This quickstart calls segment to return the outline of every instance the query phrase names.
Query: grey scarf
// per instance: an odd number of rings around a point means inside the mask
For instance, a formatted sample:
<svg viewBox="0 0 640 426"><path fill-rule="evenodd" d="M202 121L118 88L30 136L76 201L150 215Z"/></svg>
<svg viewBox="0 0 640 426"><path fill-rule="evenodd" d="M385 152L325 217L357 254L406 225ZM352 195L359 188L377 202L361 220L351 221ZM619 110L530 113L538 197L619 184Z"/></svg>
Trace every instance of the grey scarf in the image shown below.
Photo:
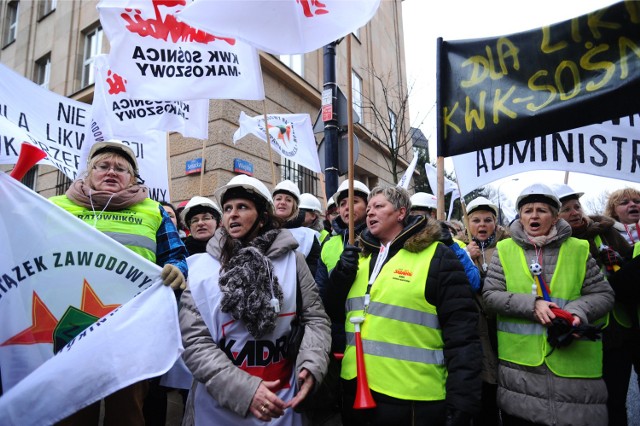
<svg viewBox="0 0 640 426"><path fill-rule="evenodd" d="M221 305L222 312L231 314L234 319L243 321L251 335L255 338L259 338L274 330L278 314L272 306L271 301L274 297L278 300L279 306L283 306L283 293L271 261L264 254L271 245L280 231L276 230L270 230L255 238L244 247L239 240L233 239L234 246L231 256L219 278L219 287L223 294ZM226 238L230 238L223 229Z"/></svg>

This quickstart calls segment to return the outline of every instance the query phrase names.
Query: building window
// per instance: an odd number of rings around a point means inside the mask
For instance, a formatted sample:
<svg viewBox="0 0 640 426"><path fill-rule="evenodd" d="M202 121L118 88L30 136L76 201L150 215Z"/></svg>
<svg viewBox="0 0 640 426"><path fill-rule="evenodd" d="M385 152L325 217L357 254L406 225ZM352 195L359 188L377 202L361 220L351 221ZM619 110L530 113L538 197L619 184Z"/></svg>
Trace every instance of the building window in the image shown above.
<svg viewBox="0 0 640 426"><path fill-rule="evenodd" d="M356 73L352 69L352 99L354 111L357 113L360 118L360 122L362 125L363 119L362 93L362 78Z"/></svg>
<svg viewBox="0 0 640 426"><path fill-rule="evenodd" d="M39 59L36 63L34 74L34 82L44 88L49 89L50 74L51 68L51 61L50 54L47 55Z"/></svg>
<svg viewBox="0 0 640 426"><path fill-rule="evenodd" d="M57 0L40 0L38 4L38 15L39 19L41 19L49 14L55 10L57 5Z"/></svg>
<svg viewBox="0 0 640 426"><path fill-rule="evenodd" d="M22 184L33 190L35 190L36 183L36 179L38 174L38 165L36 165L27 171L27 172L21 180Z"/></svg>
<svg viewBox="0 0 640 426"><path fill-rule="evenodd" d="M310 193L315 195L318 194L318 178L316 174L308 169L286 158L282 158L283 161L281 165L281 180L287 179L297 184L301 193Z"/></svg>
<svg viewBox="0 0 640 426"><path fill-rule="evenodd" d="M390 137L389 145L391 149L397 149L398 145L397 136L397 117L395 113L390 109L388 110L389 116L389 120L391 135L390 133L391 139Z"/></svg>
<svg viewBox="0 0 640 426"><path fill-rule="evenodd" d="M282 63L283 63L297 74L303 78L304 62L304 56L300 54L297 55L280 55L279 58Z"/></svg>
<svg viewBox="0 0 640 426"><path fill-rule="evenodd" d="M103 30L100 26L85 35L85 41L83 61L83 67L81 84L83 88L95 82L93 63L96 57L102 53Z"/></svg>
<svg viewBox="0 0 640 426"><path fill-rule="evenodd" d="M64 173L58 170L57 175L57 181L56 185L55 190L56 195L64 195L69 187L71 186L72 180L67 177Z"/></svg>
<svg viewBox="0 0 640 426"><path fill-rule="evenodd" d="M11 1L7 3L5 15L4 26L4 35L3 40L5 46L15 41L17 33L18 13L18 1Z"/></svg>

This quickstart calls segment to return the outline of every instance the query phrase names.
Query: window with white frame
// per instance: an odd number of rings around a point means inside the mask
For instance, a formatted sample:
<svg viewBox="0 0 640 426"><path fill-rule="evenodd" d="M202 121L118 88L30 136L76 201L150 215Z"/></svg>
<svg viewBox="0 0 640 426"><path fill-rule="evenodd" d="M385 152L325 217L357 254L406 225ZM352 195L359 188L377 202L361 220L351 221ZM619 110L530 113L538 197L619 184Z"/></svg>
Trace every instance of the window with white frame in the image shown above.
<svg viewBox="0 0 640 426"><path fill-rule="evenodd" d="M279 58L282 63L283 63L297 74L303 78L304 64L304 57L301 53L296 55L280 55Z"/></svg>
<svg viewBox="0 0 640 426"><path fill-rule="evenodd" d="M91 84L95 81L93 64L96 56L102 53L103 31L101 27L99 27L85 34L85 40L83 62L82 75L81 84L83 88Z"/></svg>
<svg viewBox="0 0 640 426"><path fill-rule="evenodd" d="M3 45L7 45L15 41L17 33L18 15L18 9L19 1L11 1L7 3L5 13L4 28L3 41Z"/></svg>
<svg viewBox="0 0 640 426"><path fill-rule="evenodd" d="M397 149L398 145L397 136L397 117L395 113L390 109L388 110L389 116L389 121L391 133L391 140L387 142L392 149Z"/></svg>
<svg viewBox="0 0 640 426"><path fill-rule="evenodd" d="M43 18L44 17L56 9L57 4L57 0L40 0L38 4L38 15L39 19Z"/></svg>
<svg viewBox="0 0 640 426"><path fill-rule="evenodd" d="M360 123L363 124L363 116L362 93L362 79L356 72L352 70L352 101L354 110L360 118Z"/></svg>
<svg viewBox="0 0 640 426"><path fill-rule="evenodd" d="M34 82L44 88L49 89L50 74L51 68L51 60L50 53L37 60L34 72Z"/></svg>

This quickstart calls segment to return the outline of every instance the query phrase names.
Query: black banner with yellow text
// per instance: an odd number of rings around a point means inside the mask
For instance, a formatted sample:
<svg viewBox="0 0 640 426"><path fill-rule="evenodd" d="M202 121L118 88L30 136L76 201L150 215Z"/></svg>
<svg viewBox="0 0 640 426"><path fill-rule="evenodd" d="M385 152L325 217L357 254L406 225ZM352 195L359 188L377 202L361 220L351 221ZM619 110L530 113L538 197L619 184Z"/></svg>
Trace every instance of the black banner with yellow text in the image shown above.
<svg viewBox="0 0 640 426"><path fill-rule="evenodd" d="M449 157L604 121L640 112L640 1L624 1L573 19L538 29L500 37L448 42L439 40L438 87L438 156Z"/></svg>

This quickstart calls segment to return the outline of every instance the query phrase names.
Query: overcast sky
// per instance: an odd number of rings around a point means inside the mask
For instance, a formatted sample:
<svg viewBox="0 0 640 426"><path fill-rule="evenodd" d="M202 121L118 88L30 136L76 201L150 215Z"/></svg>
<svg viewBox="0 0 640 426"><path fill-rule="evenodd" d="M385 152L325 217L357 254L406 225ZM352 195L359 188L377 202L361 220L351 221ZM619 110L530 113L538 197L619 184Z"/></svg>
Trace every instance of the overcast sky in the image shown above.
<svg viewBox="0 0 640 426"><path fill-rule="evenodd" d="M436 41L439 36L446 40L455 40L481 38L512 34L537 28L573 18L617 2L616 0L542 0L530 1L508 0L449 0L443 1L403 0L403 15L408 83L411 87L410 108L413 126L418 125L430 140L430 153L433 161L436 154L435 110L436 76ZM640 184L575 173L570 173L569 184L576 190L585 192L583 204L599 197L605 191L630 186L640 188ZM523 188L540 178L539 172L530 172L517 175L494 182L493 186L514 200ZM563 183L565 173L556 171L544 171L546 181ZM446 160L445 167L449 173L454 169L450 160Z"/></svg>

